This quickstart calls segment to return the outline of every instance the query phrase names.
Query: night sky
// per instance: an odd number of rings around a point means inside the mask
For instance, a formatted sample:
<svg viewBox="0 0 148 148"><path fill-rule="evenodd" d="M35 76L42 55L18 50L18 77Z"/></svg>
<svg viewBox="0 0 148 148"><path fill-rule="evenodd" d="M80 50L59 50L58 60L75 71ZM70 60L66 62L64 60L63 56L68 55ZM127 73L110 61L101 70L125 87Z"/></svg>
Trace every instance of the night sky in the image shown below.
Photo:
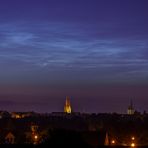
<svg viewBox="0 0 148 148"><path fill-rule="evenodd" d="M57 112L62 111L66 96L70 96L73 109L76 112L112 112L125 113L131 99L135 107L139 111L148 110L148 0L0 0L0 110L17 111Z"/></svg>

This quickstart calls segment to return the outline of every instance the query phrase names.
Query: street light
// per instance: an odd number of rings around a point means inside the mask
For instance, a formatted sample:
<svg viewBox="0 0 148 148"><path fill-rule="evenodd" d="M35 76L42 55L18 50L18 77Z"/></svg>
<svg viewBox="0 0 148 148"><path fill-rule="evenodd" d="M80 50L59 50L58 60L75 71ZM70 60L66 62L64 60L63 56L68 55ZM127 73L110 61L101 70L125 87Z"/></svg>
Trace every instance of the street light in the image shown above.
<svg viewBox="0 0 148 148"><path fill-rule="evenodd" d="M135 143L131 143L131 147L135 147Z"/></svg>
<svg viewBox="0 0 148 148"><path fill-rule="evenodd" d="M37 134L36 136L35 134L34 139L37 140L38 138Z"/></svg>
<svg viewBox="0 0 148 148"><path fill-rule="evenodd" d="M115 144L115 140L113 140L112 139L111 144Z"/></svg>

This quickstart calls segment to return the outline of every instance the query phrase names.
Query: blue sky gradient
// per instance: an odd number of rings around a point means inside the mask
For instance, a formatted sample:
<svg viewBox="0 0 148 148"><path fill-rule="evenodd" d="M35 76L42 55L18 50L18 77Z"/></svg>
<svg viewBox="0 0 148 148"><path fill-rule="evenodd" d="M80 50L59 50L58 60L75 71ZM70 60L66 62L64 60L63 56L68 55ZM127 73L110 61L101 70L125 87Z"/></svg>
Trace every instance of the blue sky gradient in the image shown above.
<svg viewBox="0 0 148 148"><path fill-rule="evenodd" d="M60 107L66 95L70 95L75 105L75 110L93 112L115 111L124 112L131 97L137 103L140 110L147 108L148 106L144 103L148 97L146 89L148 82L148 26L147 11L148 2L145 0L121 0L120 2L116 0L112 1L104 0L75 0L77 1L59 0L2 0L0 3L0 84L1 89L0 94L0 107L12 110L28 110L33 109L39 111L61 111ZM126 93L123 98L122 92L118 94L114 88L120 89L120 91ZM105 102L108 102L104 108L99 109ZM110 96L106 95L105 90L110 92ZM95 102L96 106L91 105L90 101ZM25 104L30 104L27 109ZM10 106L14 103L16 107ZM138 88L139 93L135 92ZM142 99L141 104L139 99ZM81 105L83 101L84 106Z"/></svg>

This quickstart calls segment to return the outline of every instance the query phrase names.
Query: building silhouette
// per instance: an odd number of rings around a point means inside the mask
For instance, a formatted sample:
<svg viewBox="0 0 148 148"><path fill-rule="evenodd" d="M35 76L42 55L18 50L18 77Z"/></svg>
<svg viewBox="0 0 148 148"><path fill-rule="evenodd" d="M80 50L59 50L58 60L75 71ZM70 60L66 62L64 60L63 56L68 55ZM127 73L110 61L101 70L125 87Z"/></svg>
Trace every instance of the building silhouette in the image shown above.
<svg viewBox="0 0 148 148"><path fill-rule="evenodd" d="M70 114L72 111L70 101L70 96L69 98L67 95L66 100L64 107L64 112Z"/></svg>

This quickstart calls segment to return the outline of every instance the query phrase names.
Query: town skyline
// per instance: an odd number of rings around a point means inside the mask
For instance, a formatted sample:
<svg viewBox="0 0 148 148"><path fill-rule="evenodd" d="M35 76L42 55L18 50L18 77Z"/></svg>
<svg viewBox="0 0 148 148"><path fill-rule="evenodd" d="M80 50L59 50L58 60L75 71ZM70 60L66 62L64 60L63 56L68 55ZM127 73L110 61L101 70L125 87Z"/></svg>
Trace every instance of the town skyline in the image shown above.
<svg viewBox="0 0 148 148"><path fill-rule="evenodd" d="M139 114L143 115L141 114L147 114L147 110L139 110L134 103L132 99L130 100L128 105L126 106L126 110L125 110L122 112L111 111L107 112L108 111L100 112L89 112L89 111L87 112L84 108L79 110L75 109L72 103L71 104L71 100L70 96L66 96L65 99L65 103L63 105L63 109L59 108L57 109L59 110L55 110L48 112L49 111L40 112L42 111L32 110L8 110L4 109L2 110L1 108L0 112L3 114L4 112L13 113L11 114L16 113L30 113L45 114L49 114L53 113L58 114L64 113L69 114L73 113L71 114L103 114L101 113L106 114L121 114L126 115L124 114L130 115Z"/></svg>

